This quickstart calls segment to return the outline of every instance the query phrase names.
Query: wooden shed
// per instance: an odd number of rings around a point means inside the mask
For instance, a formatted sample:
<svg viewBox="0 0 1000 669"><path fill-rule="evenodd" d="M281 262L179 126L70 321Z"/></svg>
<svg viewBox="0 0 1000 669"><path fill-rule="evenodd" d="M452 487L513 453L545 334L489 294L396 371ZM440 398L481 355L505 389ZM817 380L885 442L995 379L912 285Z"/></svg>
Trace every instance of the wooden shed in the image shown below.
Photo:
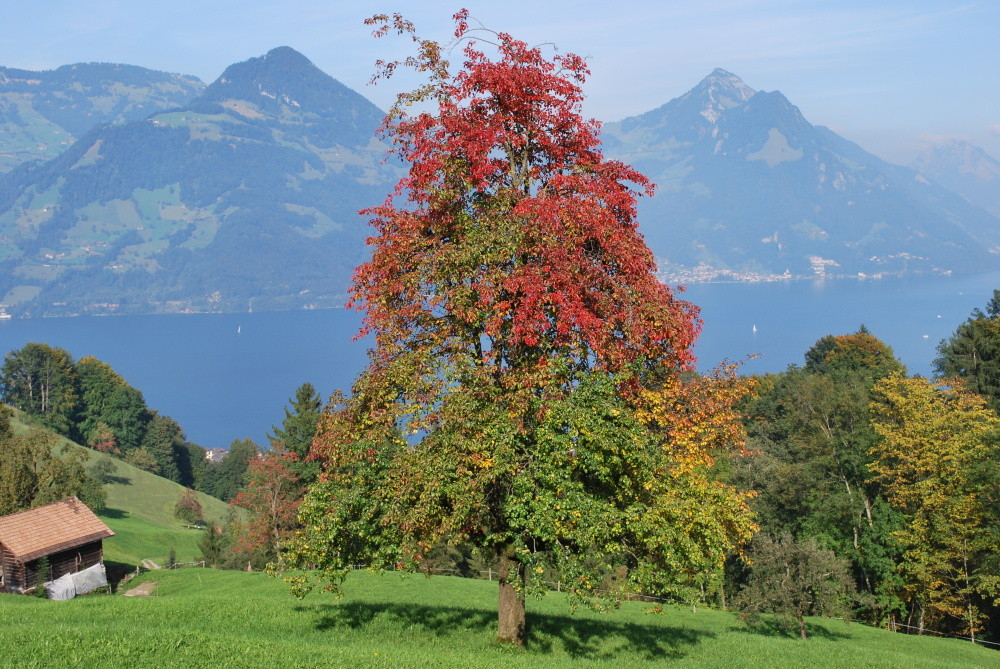
<svg viewBox="0 0 1000 669"><path fill-rule="evenodd" d="M0 592L23 593L33 589L37 583L39 560L47 557L50 570L49 580L54 580L66 574L73 574L103 562L103 539L115 535L87 506L74 496L44 506L0 517Z"/></svg>

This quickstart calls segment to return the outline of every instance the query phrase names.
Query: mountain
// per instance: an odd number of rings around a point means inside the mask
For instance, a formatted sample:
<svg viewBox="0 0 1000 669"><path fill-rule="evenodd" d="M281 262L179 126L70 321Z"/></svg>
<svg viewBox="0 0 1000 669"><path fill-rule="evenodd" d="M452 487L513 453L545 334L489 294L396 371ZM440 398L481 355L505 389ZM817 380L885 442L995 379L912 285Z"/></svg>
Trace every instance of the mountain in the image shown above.
<svg viewBox="0 0 1000 669"><path fill-rule="evenodd" d="M25 162L53 158L94 127L104 123L137 120L157 112L182 106L188 103L204 90L205 84L195 77L166 73L129 65L98 63L81 63L40 72L0 67L0 172L6 172Z"/></svg>
<svg viewBox="0 0 1000 669"><path fill-rule="evenodd" d="M22 165L0 179L0 296L10 312L22 315L260 310L342 305L353 267L364 257L368 228L356 211L382 200L400 174L398 164L384 161L385 149L373 136L384 115L375 105L323 72L295 50L283 47L230 67L198 96L182 108L159 112L141 120L98 126L53 160L41 165Z"/></svg>
<svg viewBox="0 0 1000 669"><path fill-rule="evenodd" d="M951 139L925 149L915 160L910 167L945 187L962 195L971 202L985 209L994 215L1000 217L1000 162L978 147L958 139Z"/></svg>
<svg viewBox="0 0 1000 669"><path fill-rule="evenodd" d="M645 114L605 125L602 132L606 154L632 164L658 184L656 196L640 201L640 224L647 241L661 263L665 277L690 281L724 275L761 279L781 276L882 275L909 272L942 273L1000 268L1000 256L993 252L1000 243L1000 220L908 168L888 164L826 128L811 125L781 92L757 92L731 73L718 68L687 93Z"/></svg>

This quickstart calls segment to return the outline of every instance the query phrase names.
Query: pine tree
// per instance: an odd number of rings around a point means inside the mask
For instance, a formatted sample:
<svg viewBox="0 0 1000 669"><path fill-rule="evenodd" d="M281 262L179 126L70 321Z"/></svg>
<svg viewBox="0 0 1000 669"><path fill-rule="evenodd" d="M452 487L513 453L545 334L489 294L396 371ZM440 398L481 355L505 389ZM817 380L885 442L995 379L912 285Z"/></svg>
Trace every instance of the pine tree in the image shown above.
<svg viewBox="0 0 1000 669"><path fill-rule="evenodd" d="M290 399L290 407L284 409L285 417L280 428L272 425L272 432L268 437L278 447L295 455L295 460L289 465L303 483L308 484L314 482L319 472L319 465L315 462L307 460L316 432L317 426L321 413L322 401L311 383L304 383L296 391L294 398Z"/></svg>

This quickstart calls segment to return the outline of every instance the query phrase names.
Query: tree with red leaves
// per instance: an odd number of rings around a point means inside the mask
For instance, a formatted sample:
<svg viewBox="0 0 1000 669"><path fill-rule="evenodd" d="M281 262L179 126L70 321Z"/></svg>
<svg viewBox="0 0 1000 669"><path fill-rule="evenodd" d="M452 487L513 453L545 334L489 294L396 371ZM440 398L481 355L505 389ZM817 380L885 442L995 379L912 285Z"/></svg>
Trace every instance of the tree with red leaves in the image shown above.
<svg viewBox="0 0 1000 669"><path fill-rule="evenodd" d="M297 526L297 514L304 490L294 469L299 460L293 452L281 450L271 450L262 456L250 460L247 471L247 484L236 496L232 504L248 509L252 517L248 524L242 528L234 548L238 552L255 555L261 563L280 558L279 548L282 542L290 539Z"/></svg>
<svg viewBox="0 0 1000 669"><path fill-rule="evenodd" d="M301 518L306 530L293 549L301 564L319 565L335 586L353 562L418 565L430 548L443 542L474 544L497 560L499 571L499 639L523 645L526 635L524 592L544 587L536 576L555 568L571 596L590 597L608 572L626 565L634 579L629 586L653 588L699 573L745 535L748 526L701 518L707 526L664 530L672 518L711 500L666 489L671 455L635 410L645 394L684 374L693 364L691 346L700 328L696 308L656 280L654 259L636 228L636 196L652 192L652 183L627 165L601 156L597 124L579 114L587 63L571 53L547 59L541 51L507 35L470 28L465 10L456 14L455 46L464 44L464 65L453 75L441 44L415 37L413 26L399 15L372 17L375 35L408 34L417 45L417 55L402 62L380 63L376 78L389 77L400 64L428 74L428 84L399 96L383 131L410 170L383 204L367 210L375 230L372 259L356 270L350 304L366 312L362 334L375 336L369 364L345 399L325 412L312 450L325 472L304 503ZM637 564L651 551L659 555L648 569ZM289 579L305 590L309 584L297 576Z"/></svg>

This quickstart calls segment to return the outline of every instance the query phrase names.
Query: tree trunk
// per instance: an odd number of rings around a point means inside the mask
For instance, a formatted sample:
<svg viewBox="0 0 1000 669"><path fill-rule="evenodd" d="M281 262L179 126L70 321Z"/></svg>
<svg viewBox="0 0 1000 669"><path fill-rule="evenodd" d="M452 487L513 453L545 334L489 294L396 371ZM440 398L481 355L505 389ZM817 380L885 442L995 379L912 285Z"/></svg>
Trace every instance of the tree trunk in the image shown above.
<svg viewBox="0 0 1000 669"><path fill-rule="evenodd" d="M524 591L525 581L524 567L517 558L513 545L509 544L501 550L499 562L499 585L498 628L497 641L524 647L526 634L526 621Z"/></svg>

